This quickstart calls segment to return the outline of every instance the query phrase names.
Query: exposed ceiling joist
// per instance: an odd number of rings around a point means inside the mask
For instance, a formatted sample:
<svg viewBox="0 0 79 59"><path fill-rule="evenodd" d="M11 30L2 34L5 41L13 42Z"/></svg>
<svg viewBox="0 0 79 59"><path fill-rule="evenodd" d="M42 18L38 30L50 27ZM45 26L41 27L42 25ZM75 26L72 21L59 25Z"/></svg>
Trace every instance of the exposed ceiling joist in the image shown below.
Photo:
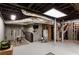
<svg viewBox="0 0 79 59"><path fill-rule="evenodd" d="M37 4L36 2L36 6L32 8L36 10L37 8L41 6L42 3Z"/></svg>
<svg viewBox="0 0 79 59"><path fill-rule="evenodd" d="M45 5L41 5L41 7L40 7L36 10L40 10L42 8L47 7L45 6L49 4L43 4Z"/></svg>
<svg viewBox="0 0 79 59"><path fill-rule="evenodd" d="M42 10L42 14L43 13L53 8L54 8L54 4L50 4L52 5L48 5L48 7L46 7Z"/></svg>
<svg viewBox="0 0 79 59"><path fill-rule="evenodd" d="M32 3L28 5L28 8L31 9L31 7L35 4Z"/></svg>
<svg viewBox="0 0 79 59"><path fill-rule="evenodd" d="M58 8L61 8L68 5L67 3L60 3L62 4L57 4L56 8L58 5Z"/></svg>
<svg viewBox="0 0 79 59"><path fill-rule="evenodd" d="M32 10L27 8L23 6L21 6L17 4L10 4L17 7L21 9L24 9L33 13L37 14L50 18L54 19L55 18L47 15L45 15L35 10Z"/></svg>
<svg viewBox="0 0 79 59"><path fill-rule="evenodd" d="M70 4L69 6L63 7L62 10L67 8L71 7Z"/></svg>
<svg viewBox="0 0 79 59"><path fill-rule="evenodd" d="M74 7L75 4L72 5L72 3L7 3L6 5L5 3L0 4L0 9L3 9L3 14L5 14L8 15L8 13L7 14L5 12L7 12L7 10L10 11L11 14L11 11L15 13L18 13L18 10L21 10L21 9L27 10L27 11L30 11L31 13L39 14L39 15L42 15L50 18L53 18L53 16L52 17L45 15L43 13L49 10L49 9L55 8L56 9L68 15L66 17L59 18L59 19L64 19L64 20L67 20L67 19L78 18L79 15L78 14L79 14L79 12ZM76 8L78 7L77 5L79 4L76 4L77 7ZM72 14L73 16L71 16ZM58 19L57 21L59 21ZM74 14L74 15L73 14ZM75 16L76 15L76 16Z"/></svg>

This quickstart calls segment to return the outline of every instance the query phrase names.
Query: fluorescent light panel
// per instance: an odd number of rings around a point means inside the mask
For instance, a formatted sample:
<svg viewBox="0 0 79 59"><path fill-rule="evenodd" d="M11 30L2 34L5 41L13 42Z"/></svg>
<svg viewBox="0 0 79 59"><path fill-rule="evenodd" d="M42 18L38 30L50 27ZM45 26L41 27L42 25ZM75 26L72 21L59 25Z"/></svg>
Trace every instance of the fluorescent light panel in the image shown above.
<svg viewBox="0 0 79 59"><path fill-rule="evenodd" d="M44 13L44 14L54 17L58 18L61 17L67 16L67 15L59 11L54 8L50 10Z"/></svg>

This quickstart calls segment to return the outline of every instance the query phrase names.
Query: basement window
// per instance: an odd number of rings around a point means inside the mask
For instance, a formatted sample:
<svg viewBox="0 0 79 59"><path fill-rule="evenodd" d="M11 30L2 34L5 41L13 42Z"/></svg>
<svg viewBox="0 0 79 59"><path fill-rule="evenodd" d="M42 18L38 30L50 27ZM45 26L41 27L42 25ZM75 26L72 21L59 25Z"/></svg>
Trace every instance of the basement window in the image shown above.
<svg viewBox="0 0 79 59"><path fill-rule="evenodd" d="M51 9L44 13L46 15L47 15L57 18L67 16L66 14L62 12L57 10L54 8L52 9Z"/></svg>

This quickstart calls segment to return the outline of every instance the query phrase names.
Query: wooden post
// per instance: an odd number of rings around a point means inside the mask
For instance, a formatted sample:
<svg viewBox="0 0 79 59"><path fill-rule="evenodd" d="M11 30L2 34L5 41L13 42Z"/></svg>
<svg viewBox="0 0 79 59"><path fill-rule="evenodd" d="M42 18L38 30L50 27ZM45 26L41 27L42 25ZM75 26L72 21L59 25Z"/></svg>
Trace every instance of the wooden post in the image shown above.
<svg viewBox="0 0 79 59"><path fill-rule="evenodd" d="M52 37L51 39L51 25L48 25L48 41L51 41Z"/></svg>

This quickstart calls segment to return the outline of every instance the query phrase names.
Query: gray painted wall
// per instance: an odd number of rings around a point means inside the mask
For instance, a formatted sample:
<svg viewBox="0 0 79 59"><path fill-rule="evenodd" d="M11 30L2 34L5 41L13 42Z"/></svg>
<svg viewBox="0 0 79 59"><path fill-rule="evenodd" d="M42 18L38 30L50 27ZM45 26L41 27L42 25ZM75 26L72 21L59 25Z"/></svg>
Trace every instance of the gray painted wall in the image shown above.
<svg viewBox="0 0 79 59"><path fill-rule="evenodd" d="M12 40L16 39L17 36L23 36L23 32L21 30L23 26L19 25L20 26L15 25L15 26L12 25L8 26L10 25L5 25L5 36L7 37L4 37L8 40ZM42 36L42 26L43 25L39 24L38 29L37 28L36 32L34 32L33 25L28 25L24 26L25 31L27 31L33 33L33 39L34 41L38 41Z"/></svg>

